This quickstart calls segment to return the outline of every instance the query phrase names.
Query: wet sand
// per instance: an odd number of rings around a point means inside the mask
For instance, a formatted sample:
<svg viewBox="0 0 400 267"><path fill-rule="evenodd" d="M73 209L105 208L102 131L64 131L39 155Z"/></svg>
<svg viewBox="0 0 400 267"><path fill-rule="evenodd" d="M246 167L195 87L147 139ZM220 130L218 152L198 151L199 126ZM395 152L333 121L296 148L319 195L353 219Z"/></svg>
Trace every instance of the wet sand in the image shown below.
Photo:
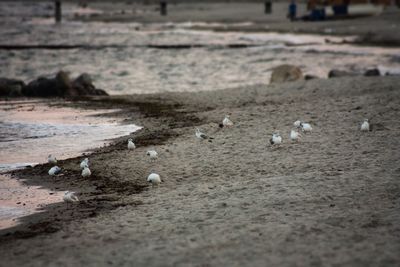
<svg viewBox="0 0 400 267"><path fill-rule="evenodd" d="M148 266L263 266L268 265L291 266L329 265L352 266L398 266L400 259L400 213L399 148L400 142L399 77L348 77L350 78L320 79L275 85L258 85L232 89L192 93L170 93L89 98L88 104L76 103L80 105L103 108L122 108L125 114L145 129L131 135L136 141L137 149L131 152L126 149L126 137L118 139L110 146L96 150L91 156L93 176L87 179L81 178L76 167L79 159L69 159L62 162L67 171L54 182L46 174L49 166L43 165L13 173L29 183L78 191L83 202L68 209L64 204L50 206L47 213L26 218L27 225L12 229L18 232L11 234L1 233L0 256L10 266L119 266L123 265ZM292 144L287 138L293 122L298 119L310 122L315 130L310 134L304 135L300 143ZM270 147L268 140L273 130L279 130L284 138L284 144L278 148ZM160 186L150 187L145 180L151 170L158 172L164 181ZM199 127L215 138L212 142L203 142L194 138L194 125ZM225 114L230 114L236 126L222 130L217 126ZM364 118L371 118L372 130L363 134L357 129ZM144 154L150 147L159 151L159 159L151 163Z"/></svg>

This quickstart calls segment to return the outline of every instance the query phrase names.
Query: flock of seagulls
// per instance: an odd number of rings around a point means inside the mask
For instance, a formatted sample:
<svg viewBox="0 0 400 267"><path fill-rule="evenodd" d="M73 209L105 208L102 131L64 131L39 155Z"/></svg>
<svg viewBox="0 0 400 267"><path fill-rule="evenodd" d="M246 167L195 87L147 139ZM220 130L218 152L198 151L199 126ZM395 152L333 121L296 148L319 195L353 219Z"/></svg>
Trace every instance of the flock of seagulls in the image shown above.
<svg viewBox="0 0 400 267"><path fill-rule="evenodd" d="M310 123L303 122L298 120L293 123L294 129L290 130L289 139L293 142L298 142L301 137L299 130L306 134L312 132L313 129ZM91 172L89 168L89 160L90 159L86 158L81 161L80 165L81 173L82 177L87 177L91 176ZM63 199L67 204L71 203L80 202L75 192L66 191L63 197ZM147 182L157 185L162 182L160 175L153 171L147 176ZM278 130L272 134L272 136L269 141L271 145L275 146L276 145L278 146L282 144L282 137ZM202 140L207 140L211 143L214 138L209 136L196 127L195 130L195 138ZM231 120L227 114L219 125L221 127L231 127L235 124ZM52 166L48 172L49 176L54 176L60 174L62 170L59 166ZM147 150L146 155L151 159L149 160L154 161L158 159L158 153L154 150ZM361 131L365 132L370 130L370 125L368 119L365 119L362 123L360 129ZM136 145L134 143L132 138L129 138L127 146L128 150L132 150L136 149ZM55 157L50 154L48 157L48 163L55 165L57 161L56 157Z"/></svg>
<svg viewBox="0 0 400 267"><path fill-rule="evenodd" d="M89 168L89 160L90 159L86 158L81 161L79 166L82 171L81 175L83 176L81 177L88 177L92 174ZM66 191L63 197L63 201L67 203L67 207L69 203L79 202L79 200L75 192ZM63 169L58 166L52 166L48 172L49 176L55 176L61 173ZM47 159L48 163L53 165L57 164L57 158L50 154Z"/></svg>

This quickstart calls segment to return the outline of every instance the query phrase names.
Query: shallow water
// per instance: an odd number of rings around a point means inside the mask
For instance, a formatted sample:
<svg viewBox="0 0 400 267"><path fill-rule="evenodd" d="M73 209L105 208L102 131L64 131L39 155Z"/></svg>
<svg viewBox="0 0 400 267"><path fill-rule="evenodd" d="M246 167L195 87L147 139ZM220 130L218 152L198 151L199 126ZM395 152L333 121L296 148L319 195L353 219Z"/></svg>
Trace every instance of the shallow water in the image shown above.
<svg viewBox="0 0 400 267"><path fill-rule="evenodd" d="M107 140L121 136L127 135L141 128L135 125L120 124L121 119L109 117L103 117L97 115L117 111L115 110L80 110L62 107L49 107L47 101L26 102L0 101L0 172L9 170L17 167L46 162L48 154L53 154L59 159L64 159L81 154L95 148L103 145Z"/></svg>
<svg viewBox="0 0 400 267"><path fill-rule="evenodd" d="M46 162L48 154L53 154L59 159L64 159L80 155L102 145L106 144L108 140L129 134L141 128L131 124L121 124L121 119L99 116L99 114L103 114L116 111L117 110L80 110L62 107L50 107L49 104L58 104L53 102L35 100L37 101L0 101L0 229L9 227L18 223L17 218L39 211L45 204L62 201L62 193L37 187L23 185L19 180L13 179L7 175L1 175L2 172Z"/></svg>

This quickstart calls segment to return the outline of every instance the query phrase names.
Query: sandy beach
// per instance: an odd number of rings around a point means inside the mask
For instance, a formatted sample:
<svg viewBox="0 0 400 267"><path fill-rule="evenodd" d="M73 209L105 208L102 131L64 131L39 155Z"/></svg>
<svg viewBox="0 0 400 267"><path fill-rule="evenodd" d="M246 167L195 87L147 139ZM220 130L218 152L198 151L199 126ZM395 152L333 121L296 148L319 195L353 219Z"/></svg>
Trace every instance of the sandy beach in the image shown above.
<svg viewBox="0 0 400 267"><path fill-rule="evenodd" d="M283 266L308 265L374 266L378 265L395 266L399 263L399 168L399 81L398 77L352 78L322 79L274 85L266 85L208 92L121 96L92 99L92 105L122 107L145 128L133 136L138 146L134 152L125 149L127 138L122 138L108 147L97 150L91 155L93 176L86 180L80 177L76 167L79 159L71 159L61 163L67 170L62 178L57 179L56 186L63 190L67 188L79 191L82 202L67 210L62 203L49 208L45 215L33 215L28 225L15 234L2 236L0 251L3 260L11 266L89 265L210 266L228 265L239 266L253 266L278 265ZM314 132L304 136L299 143L292 144L287 137L293 122L298 119L309 121L314 127ZM45 178L47 169L46 165L15 173L31 182L45 185L51 178ZM144 179L152 169L157 171L165 181L159 186L149 186ZM285 142L278 148L271 147L267 141L274 130L280 130ZM201 141L194 138L194 126L198 126L214 138L213 142ZM225 114L230 114L235 126L231 128L219 129L218 124ZM359 132L359 123L366 117L371 117L372 131L364 133ZM145 151L154 147L160 154L159 159L152 164L145 156Z"/></svg>
<svg viewBox="0 0 400 267"><path fill-rule="evenodd" d="M0 231L0 266L398 266L400 262L400 120L400 76L393 72L399 65L398 49L399 9L388 10L382 16L354 19L351 28L345 20L314 23L282 21L286 5L277 3L277 13L267 18L259 9L260 4L204 5L172 5L169 16L161 17L156 6L125 3L112 6L99 2L88 10L67 9L67 22L54 28L47 18L20 25L11 20L9 28L0 28L2 34L0 54L1 70L7 77L30 81L41 72L49 74L68 66L74 75L87 70L110 96L75 96L64 100L48 98L48 105L87 111L102 110L102 117L118 118L127 125L136 125L144 128L129 135L116 138L84 155L61 160L57 164L63 168L62 174L55 177L48 176L49 163L10 172L11 177L25 185L61 193L67 190L77 192L81 202L71 205L59 201L42 207L40 212L20 218L20 224ZM319 76L315 79L269 84L272 67L287 63L297 64L304 73ZM291 142L288 135L296 119L311 123L313 131L302 135L300 142ZM298 49L291 35L273 44L270 40L279 37L279 33L312 33L317 43L310 45L302 39ZM19 50L3 47L15 45L77 45L63 49L23 48ZM357 72L357 76L327 78L328 69L337 68ZM83 178L78 165L85 156L90 158L91 177ZM156 187L145 181L151 171L159 173L163 182ZM366 69L380 67L388 72L372 77L360 76ZM276 130L283 136L283 145L271 146L269 140ZM226 114L231 116L234 127L222 129L219 125ZM196 139L196 126L214 139L210 141ZM360 126L365 117L371 121L371 131L361 133ZM158 152L159 158L152 162L145 153L152 148ZM340 41L336 46L321 40L321 35ZM132 137L137 149L128 151L126 141ZM188 48L151 47L150 45L166 46L188 44ZM245 35L249 33L265 33L273 31L277 36ZM341 39L356 36L351 45ZM244 45L239 49L228 46L233 44Z"/></svg>

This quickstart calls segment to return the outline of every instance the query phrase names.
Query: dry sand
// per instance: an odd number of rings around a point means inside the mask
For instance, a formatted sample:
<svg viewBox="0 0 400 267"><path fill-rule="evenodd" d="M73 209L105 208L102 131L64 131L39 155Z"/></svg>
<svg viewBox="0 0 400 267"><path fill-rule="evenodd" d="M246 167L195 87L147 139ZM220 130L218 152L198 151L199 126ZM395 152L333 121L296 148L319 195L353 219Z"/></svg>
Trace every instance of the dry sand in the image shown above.
<svg viewBox="0 0 400 267"><path fill-rule="evenodd" d="M0 241L0 266L276 266L398 266L400 262L400 145L400 77L353 77L326 80L322 79L290 83L194 93L177 93L105 97L90 99L89 105L104 107L122 107L134 122L144 126L144 130L134 134L138 147L134 152L126 149L126 138L117 139L113 145L95 151L91 157L93 176L85 181L76 169L79 159L72 159L61 162L68 171L54 183L46 177L47 165L14 173L31 183L72 189L81 193L82 203L67 210L63 203L53 205L46 213L26 218L28 225L18 228L16 233L7 235L4 231ZM291 144L287 137L293 122L298 118L313 124L314 132L303 137L299 144ZM165 182L153 188L144 182L151 169L158 172ZM278 148L269 147L268 140L273 130L279 130L284 138L284 144ZM215 138L213 142L201 141L194 138L194 126L198 126ZM230 114L235 126L228 129L219 129L218 124L225 114ZM374 129L363 134L357 129L364 118L370 118ZM144 155L148 148L155 148L159 153L159 159L152 164Z"/></svg>

